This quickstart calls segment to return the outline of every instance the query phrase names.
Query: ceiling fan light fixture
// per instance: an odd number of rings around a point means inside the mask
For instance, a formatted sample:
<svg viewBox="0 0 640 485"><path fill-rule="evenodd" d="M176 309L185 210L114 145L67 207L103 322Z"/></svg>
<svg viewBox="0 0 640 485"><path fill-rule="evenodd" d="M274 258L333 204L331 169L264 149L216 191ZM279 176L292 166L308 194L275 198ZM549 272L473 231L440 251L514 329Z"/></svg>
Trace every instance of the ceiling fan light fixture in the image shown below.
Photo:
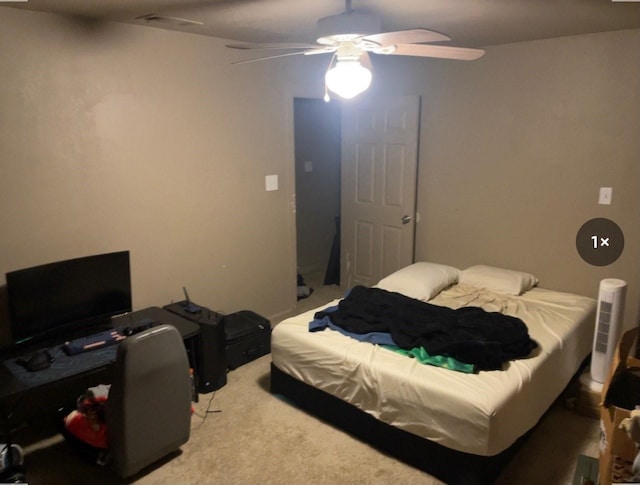
<svg viewBox="0 0 640 485"><path fill-rule="evenodd" d="M337 64L332 68L328 70L325 76L325 84L328 89L345 99L349 99L354 97L368 89L372 79L372 75L370 70L361 65L359 60L338 60Z"/></svg>
<svg viewBox="0 0 640 485"><path fill-rule="evenodd" d="M359 12L351 10L338 15L333 15L319 19L317 23L317 43L325 45L333 45L337 42L342 41L351 41L360 37L379 33L381 30L380 18L372 14Z"/></svg>

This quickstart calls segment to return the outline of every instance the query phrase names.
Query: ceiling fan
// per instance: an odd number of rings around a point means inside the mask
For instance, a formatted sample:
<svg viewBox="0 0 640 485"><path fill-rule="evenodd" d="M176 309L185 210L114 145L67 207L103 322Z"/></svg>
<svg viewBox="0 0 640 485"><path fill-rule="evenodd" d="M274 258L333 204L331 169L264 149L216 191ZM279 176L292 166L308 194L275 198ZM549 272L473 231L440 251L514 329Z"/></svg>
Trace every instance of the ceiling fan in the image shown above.
<svg viewBox="0 0 640 485"><path fill-rule="evenodd" d="M425 29L415 29L391 32L380 32L381 26L380 18L370 13L358 12L352 9L350 0L346 0L345 10L342 14L321 18L317 23L318 36L316 44L304 43L230 43L225 46L235 49L269 51L267 50L290 50L294 52L266 56L237 62L246 63L302 54L306 55L333 54L325 76L325 100L328 100L328 89L345 98L351 98L367 89L371 81L371 65L369 54L413 56L461 60L475 60L484 55L485 51L480 49L430 44L451 40L447 35Z"/></svg>

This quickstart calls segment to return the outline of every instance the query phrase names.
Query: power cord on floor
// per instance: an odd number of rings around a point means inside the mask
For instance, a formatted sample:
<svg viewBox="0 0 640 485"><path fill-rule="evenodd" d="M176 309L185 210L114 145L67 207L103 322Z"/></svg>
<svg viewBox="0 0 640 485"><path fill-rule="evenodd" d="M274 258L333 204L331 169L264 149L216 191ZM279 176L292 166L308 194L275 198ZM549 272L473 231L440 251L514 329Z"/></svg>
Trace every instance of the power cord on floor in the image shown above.
<svg viewBox="0 0 640 485"><path fill-rule="evenodd" d="M194 414L202 420L195 426L190 431L194 431L203 425L208 415L212 413L220 413L223 411L220 409L216 409L212 410L211 407L214 398L216 394L216 391L214 391L211 396L207 405L204 415L199 414L194 411Z"/></svg>

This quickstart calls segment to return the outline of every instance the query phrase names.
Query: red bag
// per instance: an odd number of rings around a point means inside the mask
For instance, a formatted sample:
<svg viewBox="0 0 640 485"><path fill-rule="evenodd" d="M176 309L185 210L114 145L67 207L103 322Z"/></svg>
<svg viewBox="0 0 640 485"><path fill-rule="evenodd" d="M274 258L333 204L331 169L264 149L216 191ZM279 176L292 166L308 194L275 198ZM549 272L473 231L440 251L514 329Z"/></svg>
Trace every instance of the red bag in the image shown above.
<svg viewBox="0 0 640 485"><path fill-rule="evenodd" d="M80 440L96 448L103 449L108 449L106 422L104 418L104 406L107 400L106 396L95 397L91 396L85 398L78 403L78 410L74 410L65 417L64 422L66 429L74 436Z"/></svg>

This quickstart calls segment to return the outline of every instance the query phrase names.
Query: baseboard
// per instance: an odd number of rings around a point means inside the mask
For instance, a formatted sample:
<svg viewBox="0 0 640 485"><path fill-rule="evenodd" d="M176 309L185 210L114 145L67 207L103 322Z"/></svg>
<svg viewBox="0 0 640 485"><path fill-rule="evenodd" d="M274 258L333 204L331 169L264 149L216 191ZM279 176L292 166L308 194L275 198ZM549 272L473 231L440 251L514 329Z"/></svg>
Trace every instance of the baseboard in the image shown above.
<svg viewBox="0 0 640 485"><path fill-rule="evenodd" d="M285 319L297 314L296 306L294 306L282 312L271 315L267 317L270 322L272 327Z"/></svg>
<svg viewBox="0 0 640 485"><path fill-rule="evenodd" d="M322 263L318 262L317 263L307 264L309 265L298 266L298 273L304 275L312 273L320 272L324 271L324 268Z"/></svg>

